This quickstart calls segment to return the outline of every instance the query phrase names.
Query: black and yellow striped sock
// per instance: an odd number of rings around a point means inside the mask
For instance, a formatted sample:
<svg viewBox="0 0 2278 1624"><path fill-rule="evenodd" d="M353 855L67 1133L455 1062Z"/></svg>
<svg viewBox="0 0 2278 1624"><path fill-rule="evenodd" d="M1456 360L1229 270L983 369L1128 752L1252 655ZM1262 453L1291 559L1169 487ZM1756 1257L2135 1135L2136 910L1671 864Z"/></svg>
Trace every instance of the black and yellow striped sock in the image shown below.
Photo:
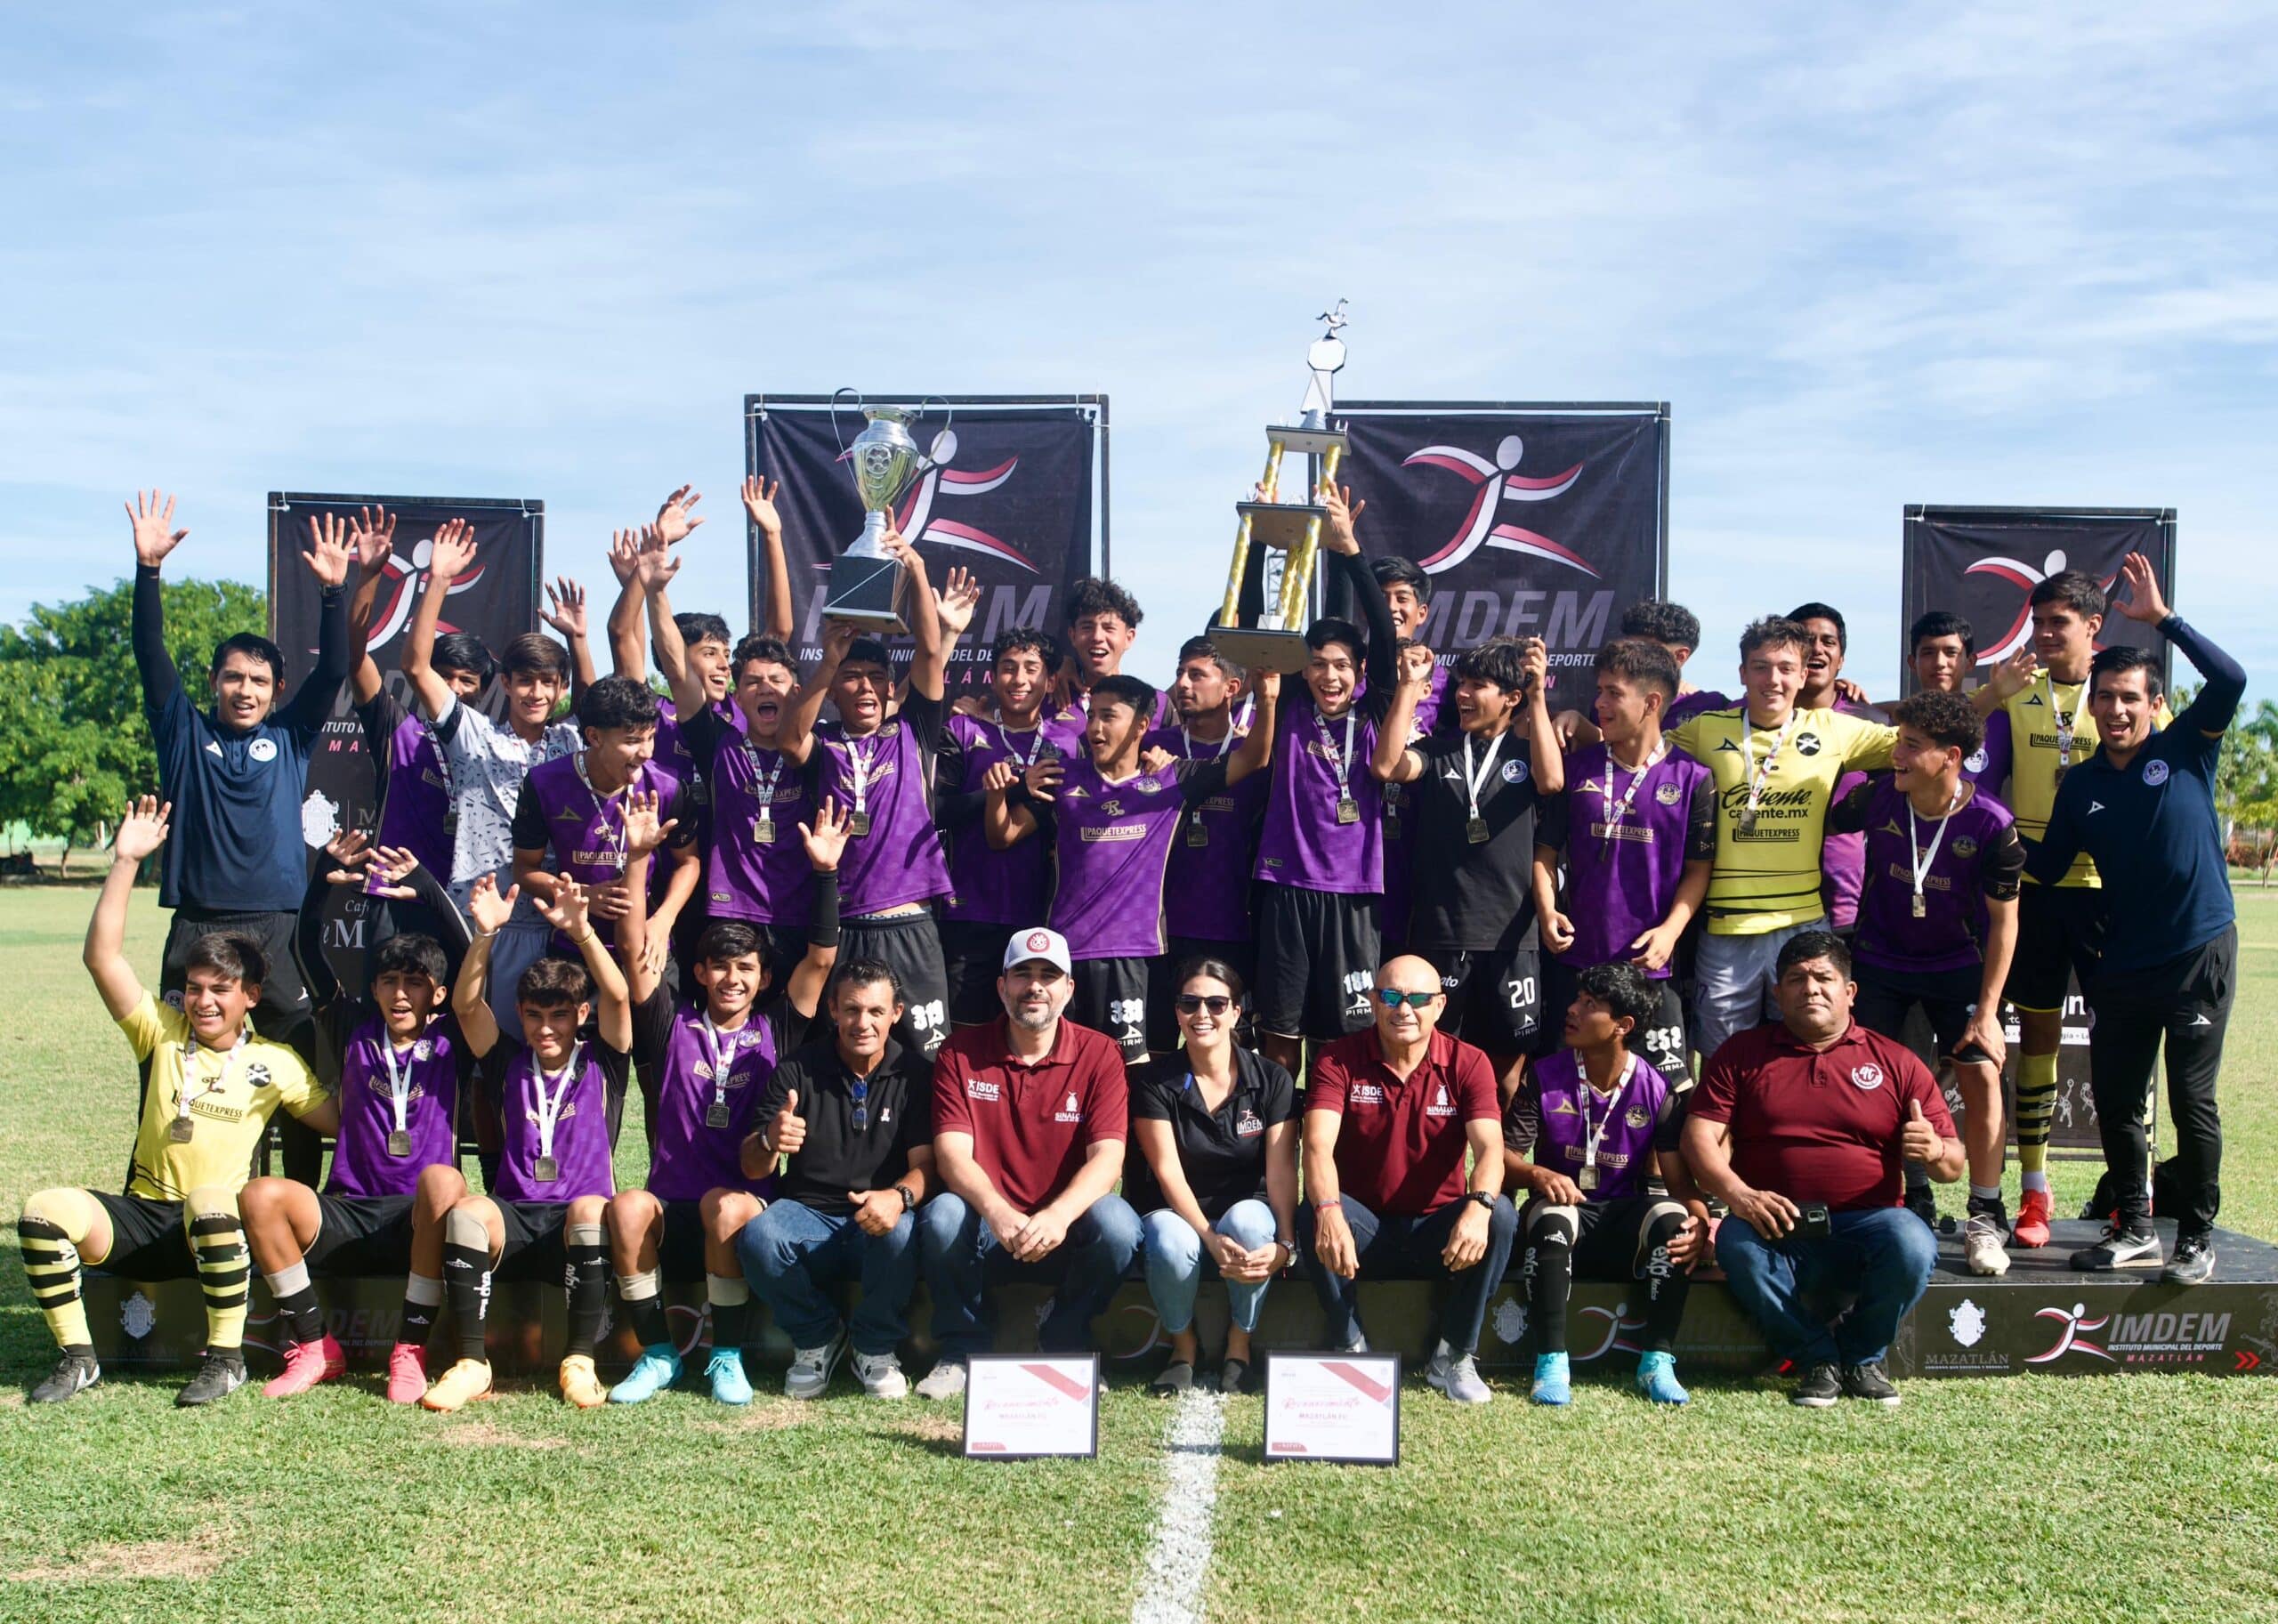
<svg viewBox="0 0 2278 1624"><path fill-rule="evenodd" d="M205 1298L208 1327L207 1348L213 1351L231 1351L242 1348L251 1269L250 1257L233 1192L218 1186L192 1191L184 1207L190 1242Z"/></svg>
<svg viewBox="0 0 2278 1624"><path fill-rule="evenodd" d="M30 1291L60 1348L66 1353L92 1357L92 1339L80 1286L82 1263L76 1241L58 1222L27 1211L20 1219L19 1227L22 1259Z"/></svg>
<svg viewBox="0 0 2278 1624"><path fill-rule="evenodd" d="M2020 1054L2016 1071L2015 1109L2019 1165L2030 1188L2036 1184L2045 1188L2047 1154L2058 1083L2058 1055L2053 1053L2046 1054Z"/></svg>

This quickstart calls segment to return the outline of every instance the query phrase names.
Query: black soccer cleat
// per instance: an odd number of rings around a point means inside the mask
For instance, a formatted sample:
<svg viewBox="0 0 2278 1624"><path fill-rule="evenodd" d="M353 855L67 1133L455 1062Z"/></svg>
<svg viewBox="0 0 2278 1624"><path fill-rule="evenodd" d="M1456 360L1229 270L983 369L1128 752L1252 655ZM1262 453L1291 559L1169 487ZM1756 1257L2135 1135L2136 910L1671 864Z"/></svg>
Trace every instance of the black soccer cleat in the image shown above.
<svg viewBox="0 0 2278 1624"><path fill-rule="evenodd" d="M1898 1406L1901 1402L1900 1391L1889 1380L1880 1360L1846 1367L1842 1375L1842 1388L1846 1395L1891 1408Z"/></svg>
<svg viewBox="0 0 2278 1624"><path fill-rule="evenodd" d="M1818 1363L1809 1368L1790 1394L1790 1402L1796 1406L1813 1408L1827 1408L1836 1405L1844 1390L1842 1373L1838 1366L1833 1363Z"/></svg>
<svg viewBox="0 0 2278 1624"><path fill-rule="evenodd" d="M58 1403L67 1401L98 1382L101 1375L100 1364L93 1356L66 1353L62 1355L50 1375L28 1393L27 1402L32 1403Z"/></svg>
<svg viewBox="0 0 2278 1624"><path fill-rule="evenodd" d="M176 1395L177 1407L198 1407L218 1401L245 1384L248 1374L241 1349L215 1349L207 1351L195 1376Z"/></svg>
<svg viewBox="0 0 2278 1624"><path fill-rule="evenodd" d="M2211 1233L2203 1231L2179 1235L2173 1252L2161 1277L2163 1283L2177 1285L2198 1285L2210 1279L2215 1270L2215 1256Z"/></svg>

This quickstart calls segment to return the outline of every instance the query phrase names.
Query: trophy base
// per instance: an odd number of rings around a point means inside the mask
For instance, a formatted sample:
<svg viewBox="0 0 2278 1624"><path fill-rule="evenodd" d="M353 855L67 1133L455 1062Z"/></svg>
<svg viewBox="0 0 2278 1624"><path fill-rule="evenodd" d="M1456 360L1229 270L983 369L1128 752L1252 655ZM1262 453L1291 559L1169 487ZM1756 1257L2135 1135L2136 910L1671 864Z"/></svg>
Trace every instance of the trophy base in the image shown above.
<svg viewBox="0 0 2278 1624"><path fill-rule="evenodd" d="M896 609L902 582L902 566L896 559L861 557L850 554L839 556L832 564L831 590L823 609L824 618L849 621L868 631L902 633L908 629Z"/></svg>
<svg viewBox="0 0 2278 1624"><path fill-rule="evenodd" d="M1333 449L1343 455L1348 447L1347 433L1342 429L1313 428L1294 425L1269 425L1266 431L1270 441L1280 444L1287 453L1322 456Z"/></svg>
<svg viewBox="0 0 2278 1624"><path fill-rule="evenodd" d="M1287 551L1295 548L1304 538L1310 521L1327 521L1327 508L1313 504L1292 504L1246 501L1236 503L1239 514L1250 520L1252 542Z"/></svg>
<svg viewBox="0 0 2278 1624"><path fill-rule="evenodd" d="M1212 643L1230 659L1251 671L1270 670L1290 675L1304 669L1311 655L1303 634L1297 631L1215 626L1207 633Z"/></svg>

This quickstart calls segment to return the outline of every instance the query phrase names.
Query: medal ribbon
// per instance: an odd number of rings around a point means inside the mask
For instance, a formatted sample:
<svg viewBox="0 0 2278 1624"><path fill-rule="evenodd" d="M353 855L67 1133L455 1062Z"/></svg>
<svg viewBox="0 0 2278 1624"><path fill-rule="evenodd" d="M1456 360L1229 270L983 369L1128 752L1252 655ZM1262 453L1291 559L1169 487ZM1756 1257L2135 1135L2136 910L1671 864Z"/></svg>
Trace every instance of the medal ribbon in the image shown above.
<svg viewBox="0 0 2278 1624"><path fill-rule="evenodd" d="M1236 731L1230 722L1228 731L1208 759L1217 760L1224 758L1235 739ZM1186 724L1181 723L1183 755L1190 760L1205 759L1197 755L1193 748L1194 741Z"/></svg>
<svg viewBox="0 0 2278 1624"><path fill-rule="evenodd" d="M389 1077L394 1128L400 1132L408 1131L408 1110L413 1063L409 1054L400 1070L392 1038L383 1024L375 1043L384 1062Z"/></svg>
<svg viewBox="0 0 2278 1624"><path fill-rule="evenodd" d="M713 1103L715 1108L725 1104L728 1075L741 1051L742 1029L730 1034L723 1054L722 1038L707 1008L701 1018L700 1024L712 1067L714 1093Z"/></svg>
<svg viewBox="0 0 2278 1624"><path fill-rule="evenodd" d="M532 1053L530 1069L539 1137L539 1159L553 1159L554 1133L567 1094L576 1079L582 1058L582 1042L574 1044L567 1062L559 1073L547 1075ZM561 1080L549 1098L547 1090L557 1076Z"/></svg>
<svg viewBox="0 0 2278 1624"><path fill-rule="evenodd" d="M1346 797L1348 779L1352 766L1355 719L1353 712L1348 709L1344 719L1344 740L1341 753L1326 721L1316 708L1312 715L1325 750L1333 764L1336 797L1340 802Z"/></svg>
<svg viewBox="0 0 2278 1624"><path fill-rule="evenodd" d="M1611 1095L1604 1113L1594 1125L1591 1120L1590 1106L1595 1092L1589 1083L1587 1072L1577 1060L1577 1071L1580 1083L1580 1102L1585 1126L1584 1166L1593 1168L1596 1166L1600 1144L1636 1070L1637 1057L1632 1054L1628 1058L1626 1066Z"/></svg>
<svg viewBox="0 0 2278 1624"><path fill-rule="evenodd" d="M859 820L867 819L867 788L877 760L876 750L867 756L859 750L855 740L851 738L844 740L849 764L853 800L853 818Z"/></svg>
<svg viewBox="0 0 2278 1624"><path fill-rule="evenodd" d="M1477 771L1474 772L1472 763L1472 738L1467 732L1463 739L1464 772L1469 804L1469 818L1474 821L1481 820L1479 792L1493 768L1505 735L1498 733L1493 738Z"/></svg>
<svg viewBox="0 0 2278 1624"><path fill-rule="evenodd" d="M1030 747L1025 755L1013 744L1011 733L1000 723L997 725L1000 739L1008 759L1016 764L1023 772L1037 764L1048 742L1039 724L1030 731Z"/></svg>
<svg viewBox="0 0 2278 1624"><path fill-rule="evenodd" d="M777 751L773 766L763 778L759 752L747 737L739 742L755 781L754 796L758 804L758 821L771 822L771 807L777 786L785 769L785 758Z"/></svg>
<svg viewBox="0 0 2278 1624"><path fill-rule="evenodd" d="M212 1082L192 1093L190 1087L200 1048L193 1032L186 1034L183 1044L182 1071L178 1098L178 1118L187 1121L190 1116L190 1106L197 1098L222 1091L228 1085L234 1061L241 1055L250 1038L250 1024L241 1030L237 1041L229 1051L223 1053L219 1074Z"/></svg>
<svg viewBox="0 0 2278 1624"><path fill-rule="evenodd" d="M2058 770L2060 773L2069 767L2073 739L2079 728L2081 716L2086 714L2089 683L2082 683L2072 715L2064 715L2056 694L2054 675L2044 672L2042 679L2047 688L2049 713L2057 736L2058 755Z"/></svg>
<svg viewBox="0 0 2278 1624"><path fill-rule="evenodd" d="M587 773L585 752L580 751L574 759L574 767L580 782L596 802L595 842L602 849L613 852L618 870L622 875L626 864L626 844L624 810L621 801L641 781L642 769L636 768L626 786L611 795L604 796L594 788ZM613 839L610 821L610 811L613 804L618 807L618 819Z"/></svg>
<svg viewBox="0 0 2278 1624"><path fill-rule="evenodd" d="M1938 821L1927 852L1920 850L1917 830L1915 811L1910 796L1907 804L1910 843L1910 864L1912 875L1912 892L1918 908L1921 907L1926 878L1934 864L1950 818L1962 798L1959 786Z"/></svg>
<svg viewBox="0 0 2278 1624"><path fill-rule="evenodd" d="M1743 708L1743 755L1749 767L1749 781L1745 812L1751 819L1757 812L1764 789L1775 764L1797 723L1797 713L1792 710L1781 726L1769 751L1760 764L1753 762L1754 725Z"/></svg>
<svg viewBox="0 0 2278 1624"><path fill-rule="evenodd" d="M1663 740L1639 768L1628 790L1617 803L1612 791L1617 780L1617 767L1610 747L1607 754L1607 777L1601 792L1606 805L1606 829L1601 847L1609 850L1619 829L1628 816L1644 778L1667 753L1668 744Z"/></svg>

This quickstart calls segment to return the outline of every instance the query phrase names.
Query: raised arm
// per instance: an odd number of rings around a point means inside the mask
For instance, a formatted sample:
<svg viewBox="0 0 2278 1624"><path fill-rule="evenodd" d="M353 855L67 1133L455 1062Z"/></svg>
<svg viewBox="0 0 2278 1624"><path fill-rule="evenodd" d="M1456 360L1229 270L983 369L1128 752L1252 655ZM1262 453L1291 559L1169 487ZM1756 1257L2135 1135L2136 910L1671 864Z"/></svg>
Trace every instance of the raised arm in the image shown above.
<svg viewBox="0 0 2278 1624"><path fill-rule="evenodd" d="M2164 599L2147 556L2131 552L2123 562L2120 578L2126 594L2115 602L2120 612L2134 621L2155 627L2180 650L2206 680L2176 724L2190 726L2207 737L2218 737L2227 730L2245 693L2246 674L2238 662L2175 614Z"/></svg>
<svg viewBox="0 0 2278 1624"><path fill-rule="evenodd" d="M794 633L795 613L780 516L773 500L780 491L780 481L763 481L755 476L747 476L742 488L742 498L748 517L761 537L768 577L762 634L788 643Z"/></svg>
<svg viewBox="0 0 2278 1624"><path fill-rule="evenodd" d="M631 1006L627 981L616 957L590 921L586 889L566 876L560 881L552 898L537 901L539 913L578 949L594 984L596 1028L602 1041L613 1049L629 1053L633 1040ZM644 885L629 885L630 907L622 925L630 925L637 936L645 919Z"/></svg>
<svg viewBox="0 0 2278 1624"><path fill-rule="evenodd" d="M804 765L812 751L814 725L848 650L860 631L852 622L835 620L825 623L821 658L817 667L797 688L779 727L778 751L793 764Z"/></svg>
<svg viewBox="0 0 2278 1624"><path fill-rule="evenodd" d="M1527 692L1525 706L1535 786L1539 796L1561 794L1564 787L1563 754L1548 704L1547 648L1540 637L1527 638L1522 658Z"/></svg>
<svg viewBox="0 0 2278 1624"><path fill-rule="evenodd" d="M161 804L155 796L143 796L129 808L114 836L113 860L105 878L84 943L83 960L111 1018L121 1021L136 1008L145 991L124 952L124 940L128 903L141 863L162 847L168 835L171 803Z"/></svg>
<svg viewBox="0 0 2278 1624"><path fill-rule="evenodd" d="M798 824L798 831L813 872L807 949L787 980L786 998L802 1017L813 1019L838 956L840 940L838 867L846 842L851 816L839 811L834 800L827 799L818 808L813 822Z"/></svg>
<svg viewBox="0 0 2278 1624"><path fill-rule="evenodd" d="M345 585L351 557L346 523L337 515L324 515L324 525L311 518L311 546L300 555L320 587L319 645L316 663L301 683L285 708L284 725L311 738L327 723L351 666Z"/></svg>
<svg viewBox="0 0 2278 1624"><path fill-rule="evenodd" d="M1279 672L1261 672L1256 684L1256 707L1250 729L1240 746L1228 759L1226 780L1229 785L1239 783L1253 773L1270 767L1277 726L1277 708L1282 677Z"/></svg>
<svg viewBox="0 0 2278 1624"><path fill-rule="evenodd" d="M902 563L907 572L906 610L917 647L908 678L909 692L938 701L944 694L949 638L942 623L940 600L928 577L923 557L891 526L885 532L882 545Z"/></svg>
<svg viewBox="0 0 2278 1624"><path fill-rule="evenodd" d="M1409 744L1418 707L1429 690L1431 658L1428 650L1418 647L1405 651L1386 714L1378 726L1369 771L1381 782L1410 783L1423 775L1424 755Z"/></svg>
<svg viewBox="0 0 2278 1624"><path fill-rule="evenodd" d="M638 681L645 676L645 662L641 636L645 586L638 569L642 532L622 529L613 531L607 561L621 588L605 624L615 675Z"/></svg>
<svg viewBox="0 0 2278 1624"><path fill-rule="evenodd" d="M146 494L139 491L133 503L127 505L137 561L132 610L132 646L143 691L146 709L155 712L169 702L181 689L178 674L166 648L164 633L161 567L165 559L186 536L188 530L174 529L174 497L154 489Z"/></svg>
<svg viewBox="0 0 2278 1624"><path fill-rule="evenodd" d="M511 918L520 894L520 886L512 886L502 895L497 892L493 876L486 873L476 881L469 895L468 912L473 927L473 937L463 959L452 998L453 1010L471 1054L479 1058L495 1047L501 1036L488 1002L490 951L497 933Z"/></svg>
<svg viewBox="0 0 2278 1624"><path fill-rule="evenodd" d="M1368 642L1363 671L1370 690L1391 696L1400 677L1399 637L1383 593L1363 557L1357 537L1357 522L1367 503L1351 504L1349 489L1331 485L1324 488L1319 500L1329 512L1322 533L1322 545L1334 555L1362 617Z"/></svg>
<svg viewBox="0 0 2278 1624"><path fill-rule="evenodd" d="M546 587L547 603L539 618L564 638L570 653L573 676L571 696L573 702L597 679L597 671L587 639L586 602L585 589L571 578L561 577Z"/></svg>
<svg viewBox="0 0 2278 1624"><path fill-rule="evenodd" d="M431 542L427 579L407 636L401 667L421 707L431 721L439 721L456 701L451 689L432 665L442 606L457 577L473 565L476 553L472 524L455 518L443 523Z"/></svg>
<svg viewBox="0 0 2278 1624"><path fill-rule="evenodd" d="M682 561L665 548L644 541L636 556L638 590L646 598L648 626L659 672L667 682L683 730L708 707L708 697L702 682L687 663L685 642L674 616L667 594L668 584L676 573Z"/></svg>
<svg viewBox="0 0 2278 1624"><path fill-rule="evenodd" d="M363 508L356 523L351 529L349 542L358 567L358 582L348 605L350 683L356 705L367 706L380 696L383 678L369 653L369 639L379 590L385 578L385 568L392 554L392 542L397 519L382 506L376 512ZM311 518L312 530L318 521Z"/></svg>

